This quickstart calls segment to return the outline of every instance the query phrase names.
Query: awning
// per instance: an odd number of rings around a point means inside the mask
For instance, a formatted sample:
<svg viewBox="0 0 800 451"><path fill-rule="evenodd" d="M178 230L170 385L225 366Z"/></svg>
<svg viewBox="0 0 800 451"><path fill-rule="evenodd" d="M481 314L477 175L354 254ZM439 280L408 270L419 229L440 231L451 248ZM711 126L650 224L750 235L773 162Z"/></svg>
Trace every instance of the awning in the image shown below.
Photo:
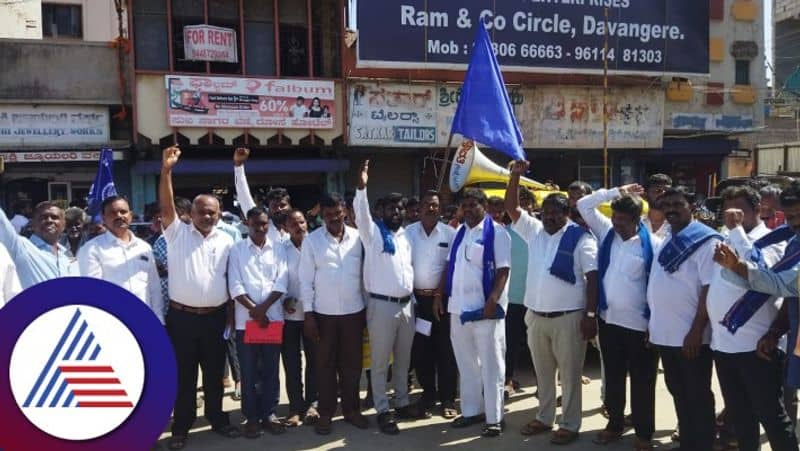
<svg viewBox="0 0 800 451"><path fill-rule="evenodd" d="M350 164L349 160L331 159L297 159L293 160L249 160L246 164L246 169L248 174L273 173L318 173L343 172L347 170ZM229 174L233 172L233 163L229 160L182 160L173 168L173 173L178 175L197 174ZM133 167L133 172L140 175L155 174L160 174L162 164L160 160L143 160L136 163Z"/></svg>
<svg viewBox="0 0 800 451"><path fill-rule="evenodd" d="M647 149L647 156L715 156L724 156L739 148L739 140L715 136L715 137L668 138L664 138L662 149Z"/></svg>

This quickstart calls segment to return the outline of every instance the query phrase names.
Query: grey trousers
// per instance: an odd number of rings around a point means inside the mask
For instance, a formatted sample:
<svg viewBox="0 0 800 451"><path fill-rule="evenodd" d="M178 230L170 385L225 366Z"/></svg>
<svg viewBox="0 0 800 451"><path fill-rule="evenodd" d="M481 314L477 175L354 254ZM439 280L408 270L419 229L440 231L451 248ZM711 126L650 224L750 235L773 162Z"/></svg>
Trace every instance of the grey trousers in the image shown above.
<svg viewBox="0 0 800 451"><path fill-rule="evenodd" d="M545 318L528 311L525 318L528 329L528 342L536 372L540 405L536 419L547 425L551 425L555 422L556 399L556 370L560 376L563 398L560 428L576 432L580 430L582 418L582 389L581 378L587 343L581 336L580 325L584 312L580 310L553 318Z"/></svg>
<svg viewBox="0 0 800 451"><path fill-rule="evenodd" d="M370 298L367 307L367 327L369 332L371 369L371 382L374 405L378 413L386 412L390 409L389 402L386 392L386 383L389 364L392 357L392 381L394 385L395 399L395 407L400 408L409 405L408 380L408 374L415 331L415 319L413 302L408 302L401 304Z"/></svg>

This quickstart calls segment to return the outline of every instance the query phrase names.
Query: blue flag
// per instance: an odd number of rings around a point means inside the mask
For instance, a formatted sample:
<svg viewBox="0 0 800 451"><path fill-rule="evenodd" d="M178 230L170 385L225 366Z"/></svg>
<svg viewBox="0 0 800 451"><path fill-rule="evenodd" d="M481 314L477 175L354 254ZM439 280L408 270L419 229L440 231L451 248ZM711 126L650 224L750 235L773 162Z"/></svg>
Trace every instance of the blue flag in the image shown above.
<svg viewBox="0 0 800 451"><path fill-rule="evenodd" d="M525 160L525 154L521 146L523 139L508 96L499 66L493 51L490 38L484 24L481 19L464 82L459 101L450 132L472 139L504 153L516 160Z"/></svg>
<svg viewBox="0 0 800 451"><path fill-rule="evenodd" d="M100 154L100 159L96 176L88 194L88 214L93 217L100 213L100 208L103 200L109 197L117 195L113 177L113 150L106 148L102 148Z"/></svg>

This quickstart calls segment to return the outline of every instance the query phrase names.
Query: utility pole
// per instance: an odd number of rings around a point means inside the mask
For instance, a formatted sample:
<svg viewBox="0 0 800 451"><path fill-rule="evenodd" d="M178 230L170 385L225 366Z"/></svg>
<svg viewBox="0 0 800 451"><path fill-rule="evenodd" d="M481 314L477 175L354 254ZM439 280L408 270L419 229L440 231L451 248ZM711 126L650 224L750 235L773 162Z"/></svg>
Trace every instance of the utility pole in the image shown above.
<svg viewBox="0 0 800 451"><path fill-rule="evenodd" d="M603 71L603 172L604 188L609 189L608 159L608 79L608 54L609 50L608 41L608 7L604 7L604 17L605 21L604 32Z"/></svg>

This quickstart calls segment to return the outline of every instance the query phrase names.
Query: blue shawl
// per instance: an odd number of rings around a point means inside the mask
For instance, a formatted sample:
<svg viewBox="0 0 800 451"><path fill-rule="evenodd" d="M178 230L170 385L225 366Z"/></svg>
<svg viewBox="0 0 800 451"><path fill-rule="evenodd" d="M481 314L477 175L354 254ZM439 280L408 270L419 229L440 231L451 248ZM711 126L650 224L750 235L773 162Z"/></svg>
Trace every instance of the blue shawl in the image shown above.
<svg viewBox="0 0 800 451"><path fill-rule="evenodd" d="M483 222L482 238L480 242L483 246L482 266L483 270L482 284L485 298L488 298L493 288L495 276L494 240L495 236L494 224L490 216L487 215ZM445 299L449 298L452 292L452 285L457 253L457 251L466 233L467 225L462 225L457 232L450 250L447 271L447 276L444 295Z"/></svg>
<svg viewBox="0 0 800 451"><path fill-rule="evenodd" d="M599 273L597 278L598 290L597 288L598 305L598 309L602 311L608 308L607 300L603 284L603 280L610 264L611 247L615 236L615 232L613 227L607 234L600 246L598 253L598 259ZM637 233L642 249L642 253L645 263L645 284L647 283L654 255L652 245L650 233L646 225L640 221ZM643 315L649 319L649 309L646 303Z"/></svg>
<svg viewBox="0 0 800 451"><path fill-rule="evenodd" d="M380 232L383 242L383 252L394 256L396 250L394 241L392 233L382 220L376 220L375 222Z"/></svg>
<svg viewBox="0 0 800 451"><path fill-rule="evenodd" d="M560 240L558 248L552 264L549 270L550 274L566 282L574 285L577 279L574 270L574 251L583 235L590 232L576 224L569 224L566 229Z"/></svg>
<svg viewBox="0 0 800 451"><path fill-rule="evenodd" d="M693 221L677 234L673 234L671 238L664 246L658 258L658 261L667 273L675 273L683 263L698 249L708 240L714 238L722 239L722 237L713 229L697 221Z"/></svg>
<svg viewBox="0 0 800 451"><path fill-rule="evenodd" d="M732 335L751 318L764 304L772 295L750 290L733 304L720 323L727 328ZM755 242L749 258L761 268L767 268L760 249L788 240L796 234L787 226L781 226ZM770 270L777 273L794 267L800 260L800 240L794 239L788 246L782 259L773 265Z"/></svg>

